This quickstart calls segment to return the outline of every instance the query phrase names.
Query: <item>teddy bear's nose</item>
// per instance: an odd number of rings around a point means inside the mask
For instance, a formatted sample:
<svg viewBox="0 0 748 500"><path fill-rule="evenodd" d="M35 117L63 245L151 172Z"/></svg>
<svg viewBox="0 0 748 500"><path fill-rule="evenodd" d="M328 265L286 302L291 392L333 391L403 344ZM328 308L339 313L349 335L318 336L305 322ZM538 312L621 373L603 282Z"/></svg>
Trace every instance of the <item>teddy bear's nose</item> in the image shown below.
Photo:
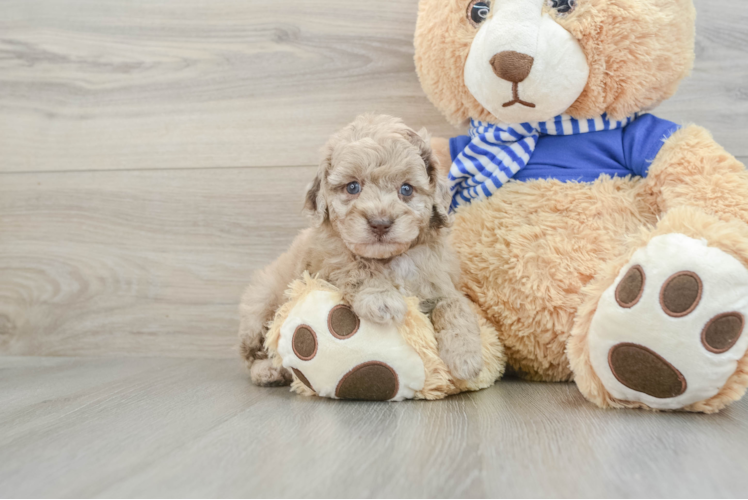
<svg viewBox="0 0 748 500"><path fill-rule="evenodd" d="M534 58L528 55L514 51L503 51L493 56L490 62L496 75L500 78L513 83L519 83L525 80L529 76L534 62Z"/></svg>

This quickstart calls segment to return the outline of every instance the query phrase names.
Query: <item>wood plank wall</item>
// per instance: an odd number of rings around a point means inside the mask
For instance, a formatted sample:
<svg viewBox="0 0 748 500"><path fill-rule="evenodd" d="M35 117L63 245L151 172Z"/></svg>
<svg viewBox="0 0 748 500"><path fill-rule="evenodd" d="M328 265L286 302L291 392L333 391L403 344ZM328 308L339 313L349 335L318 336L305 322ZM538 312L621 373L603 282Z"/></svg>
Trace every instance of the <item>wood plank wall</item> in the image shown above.
<svg viewBox="0 0 748 500"><path fill-rule="evenodd" d="M282 252L305 222L300 214L303 189L313 174L318 150L329 135L361 112L390 112L440 135L456 134L422 94L411 57L418 0L345 1L341 0L133 0L3 0L0 21L0 355L232 357L238 320L235 304L252 271ZM699 12L696 68L675 97L660 108L658 115L683 123L694 122L710 128L721 143L745 162L748 158L748 4L745 0L696 0Z"/></svg>

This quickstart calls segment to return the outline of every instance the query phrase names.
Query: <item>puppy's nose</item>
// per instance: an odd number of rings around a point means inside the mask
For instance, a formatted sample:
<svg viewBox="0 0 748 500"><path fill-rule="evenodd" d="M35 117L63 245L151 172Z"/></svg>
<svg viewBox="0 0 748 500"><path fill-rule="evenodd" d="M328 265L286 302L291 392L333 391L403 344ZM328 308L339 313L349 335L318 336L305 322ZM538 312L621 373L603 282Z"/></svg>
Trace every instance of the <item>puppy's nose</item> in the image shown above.
<svg viewBox="0 0 748 500"><path fill-rule="evenodd" d="M393 223L391 219L369 219L369 225L373 232L379 236L384 236L389 230Z"/></svg>
<svg viewBox="0 0 748 500"><path fill-rule="evenodd" d="M508 81L512 83L519 83L528 78L534 63L534 58L525 54L513 51L503 51L493 56L490 61L492 67L496 75L500 78Z"/></svg>

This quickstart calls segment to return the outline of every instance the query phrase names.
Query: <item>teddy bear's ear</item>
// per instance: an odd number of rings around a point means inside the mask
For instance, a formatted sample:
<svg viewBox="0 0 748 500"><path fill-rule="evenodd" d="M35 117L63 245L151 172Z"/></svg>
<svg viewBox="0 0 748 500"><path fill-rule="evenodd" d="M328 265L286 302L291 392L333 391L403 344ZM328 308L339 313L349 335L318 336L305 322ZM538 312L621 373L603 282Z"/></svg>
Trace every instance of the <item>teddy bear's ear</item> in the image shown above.
<svg viewBox="0 0 748 500"><path fill-rule="evenodd" d="M318 169L318 171L312 183L308 186L305 198L304 211L307 216L311 219L315 227L319 227L324 223L329 221L329 215L326 200L322 191L322 183L331 165L331 150L325 150L324 157Z"/></svg>

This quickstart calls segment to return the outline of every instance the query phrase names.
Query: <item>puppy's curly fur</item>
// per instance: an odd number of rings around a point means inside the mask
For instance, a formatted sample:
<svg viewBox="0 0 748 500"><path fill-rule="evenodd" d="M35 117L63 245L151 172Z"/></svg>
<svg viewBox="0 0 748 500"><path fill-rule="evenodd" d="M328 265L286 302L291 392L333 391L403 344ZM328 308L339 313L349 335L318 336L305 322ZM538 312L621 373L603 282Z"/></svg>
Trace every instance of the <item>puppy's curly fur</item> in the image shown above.
<svg viewBox="0 0 748 500"><path fill-rule="evenodd" d="M430 314L436 333L440 354L456 379L468 380L477 375L482 367L480 332L477 319L467 299L458 291L459 261L447 242L451 221L448 209L450 198L445 178L439 174L426 132L416 133L400 120L389 116L363 115L332 137L323 150L323 159L306 197L305 209L314 225L300 234L286 253L255 275L242 300L240 336L242 353L249 365L252 381L258 385L288 385L293 378L286 370L272 366L263 347L267 326L284 300L284 293L290 283L307 271L337 286L360 317L376 323L402 322L406 313L405 296L420 297L422 312Z"/></svg>

